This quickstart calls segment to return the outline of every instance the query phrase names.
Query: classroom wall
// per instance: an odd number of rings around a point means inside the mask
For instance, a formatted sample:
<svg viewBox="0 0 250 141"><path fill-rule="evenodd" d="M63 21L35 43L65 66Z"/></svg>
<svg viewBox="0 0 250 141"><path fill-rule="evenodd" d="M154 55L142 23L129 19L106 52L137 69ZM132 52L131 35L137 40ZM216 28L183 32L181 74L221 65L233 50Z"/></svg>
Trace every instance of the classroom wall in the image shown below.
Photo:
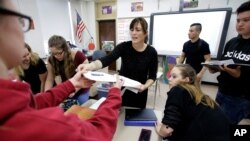
<svg viewBox="0 0 250 141"><path fill-rule="evenodd" d="M145 17L150 17L150 13L164 12L179 11L180 9L180 0L144 0L143 3L143 11L139 12L131 12L131 3L136 2L133 0L117 0L117 16L118 22L119 24L119 19L125 20L140 16ZM237 33L235 29L236 20L236 16L235 11L239 6L239 5L248 0L199 0L199 4L197 8L190 8L182 9L183 11L188 10L208 9L217 8L221 8L232 7L233 9L233 13L230 20L228 32L226 39L226 41L227 41L238 34ZM123 28L127 28L127 30L129 30L127 26ZM119 39L119 38L120 37L116 38Z"/></svg>
<svg viewBox="0 0 250 141"><path fill-rule="evenodd" d="M48 50L48 40L51 36L55 34L63 36L67 40L77 45L80 49L87 48L88 43L90 39L90 33L96 42L95 13L95 1L90 1L86 2L81 0L13 0L13 1L21 12L32 17L34 21L35 26L35 30L32 30L26 33L25 34L25 41L32 47L33 51L37 52L40 56L40 57L44 57L48 56L49 51ZM79 43L75 36L76 22L76 10L77 10L87 27L88 31L85 29L82 36L83 38L83 42ZM69 2L71 10L69 10Z"/></svg>
<svg viewBox="0 0 250 141"><path fill-rule="evenodd" d="M48 41L51 36L55 35L59 35L63 36L66 40L71 41L72 41L72 36L71 31L70 20L68 9L68 1L66 0L36 0L38 5L37 7L39 15L42 32L43 40L44 45L46 54L48 54Z"/></svg>
<svg viewBox="0 0 250 141"><path fill-rule="evenodd" d="M32 30L24 34L25 36L25 42L26 42L32 47L33 51L38 52L40 56L45 57L46 55L45 50L43 44L43 39L41 23L39 13L37 9L38 9L37 1L35 0L21 0L23 1L17 0L13 0L14 4L16 4L17 8L23 13L32 17L34 21L35 26L35 30Z"/></svg>
<svg viewBox="0 0 250 141"><path fill-rule="evenodd" d="M95 2L93 1L72 0L70 0L71 8L72 24L73 22L74 37L77 23L76 16L76 10L77 10L86 26L86 28L83 32L82 39L83 37L83 41L80 43L75 37L75 41L74 43L81 49L86 49L88 48L88 44L92 35L93 39L94 37L94 42L96 45L96 29L95 24L96 26L95 6Z"/></svg>

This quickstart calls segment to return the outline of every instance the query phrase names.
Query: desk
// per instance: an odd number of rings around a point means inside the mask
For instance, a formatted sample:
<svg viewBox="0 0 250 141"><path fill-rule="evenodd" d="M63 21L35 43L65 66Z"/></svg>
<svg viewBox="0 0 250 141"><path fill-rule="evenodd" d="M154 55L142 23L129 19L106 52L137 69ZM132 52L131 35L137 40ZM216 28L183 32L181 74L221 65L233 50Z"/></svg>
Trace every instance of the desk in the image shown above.
<svg viewBox="0 0 250 141"><path fill-rule="evenodd" d="M156 133L155 128L156 127L150 126L124 126L125 110L124 108L121 108L121 111L119 117L116 131L114 136L112 140L113 141L137 141L139 138L140 133L142 128L146 129L150 129L152 131L150 141L160 141L163 139ZM154 110L157 117L158 121L161 121L162 117L162 112L160 111Z"/></svg>

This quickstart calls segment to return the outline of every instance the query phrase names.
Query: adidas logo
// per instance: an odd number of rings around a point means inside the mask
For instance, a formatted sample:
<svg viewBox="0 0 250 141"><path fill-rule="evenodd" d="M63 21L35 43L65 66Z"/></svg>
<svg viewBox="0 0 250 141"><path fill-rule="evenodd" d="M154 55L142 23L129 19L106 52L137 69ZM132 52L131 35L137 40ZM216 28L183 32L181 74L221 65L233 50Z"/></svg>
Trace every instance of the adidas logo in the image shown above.
<svg viewBox="0 0 250 141"><path fill-rule="evenodd" d="M247 54L242 53L242 51L239 52L235 51L230 52L228 51L225 55L224 57L235 58L242 61L249 61L250 59L250 53L249 55Z"/></svg>

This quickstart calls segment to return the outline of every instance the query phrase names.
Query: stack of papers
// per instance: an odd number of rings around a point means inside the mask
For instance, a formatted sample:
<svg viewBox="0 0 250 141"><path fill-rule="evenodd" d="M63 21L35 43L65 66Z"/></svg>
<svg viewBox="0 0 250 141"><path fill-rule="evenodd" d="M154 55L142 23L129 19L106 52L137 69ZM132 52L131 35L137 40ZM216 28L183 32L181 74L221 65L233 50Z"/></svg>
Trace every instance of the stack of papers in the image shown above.
<svg viewBox="0 0 250 141"><path fill-rule="evenodd" d="M208 67L208 68L220 70L220 66L225 65L229 66L227 67L235 68L237 66L250 66L250 64L235 63L233 60L234 59L230 59L228 60L220 60L222 61L217 60L206 62L200 64L207 67Z"/></svg>
<svg viewBox="0 0 250 141"><path fill-rule="evenodd" d="M89 71L83 74L87 79L88 79L96 81L105 82L116 82L116 75L113 75L102 72L93 71ZM124 82L123 86L132 91L136 93L138 92L138 89L142 84L139 82L123 76L119 76L119 78L124 80Z"/></svg>
<svg viewBox="0 0 250 141"><path fill-rule="evenodd" d="M99 107L106 99L107 98L103 97L101 98L96 102L89 107L90 108L96 110L99 108Z"/></svg>

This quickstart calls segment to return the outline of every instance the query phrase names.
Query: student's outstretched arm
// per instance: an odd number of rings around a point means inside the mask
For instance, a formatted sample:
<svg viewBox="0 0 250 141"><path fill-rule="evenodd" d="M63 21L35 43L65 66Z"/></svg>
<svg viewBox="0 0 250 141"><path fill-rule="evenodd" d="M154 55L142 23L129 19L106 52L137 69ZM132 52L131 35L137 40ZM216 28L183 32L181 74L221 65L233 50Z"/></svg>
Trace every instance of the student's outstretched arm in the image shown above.
<svg viewBox="0 0 250 141"><path fill-rule="evenodd" d="M73 77L66 81L50 89L43 93L40 93L34 96L36 102L36 106L38 109L48 107L57 106L71 94L80 88L88 88L92 86L94 82L95 81L89 80L87 79L82 76L83 71L78 71Z"/></svg>

